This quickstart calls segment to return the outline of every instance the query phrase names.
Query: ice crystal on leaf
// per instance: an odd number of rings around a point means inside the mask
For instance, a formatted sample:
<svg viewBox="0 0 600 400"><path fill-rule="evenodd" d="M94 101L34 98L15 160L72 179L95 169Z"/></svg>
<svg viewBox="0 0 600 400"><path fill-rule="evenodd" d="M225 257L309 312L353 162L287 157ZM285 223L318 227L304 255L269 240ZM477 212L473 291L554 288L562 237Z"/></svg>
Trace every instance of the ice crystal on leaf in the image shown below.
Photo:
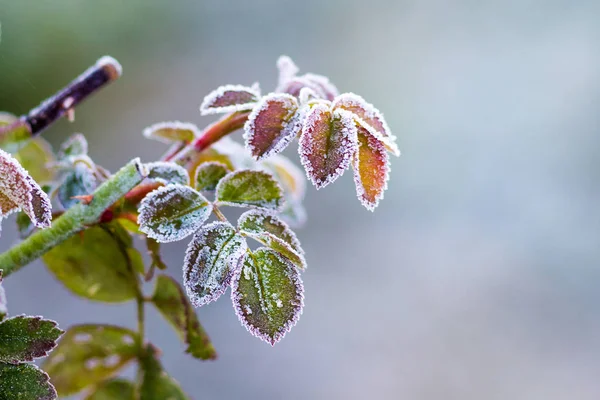
<svg viewBox="0 0 600 400"><path fill-rule="evenodd" d="M376 208L380 200L383 198L384 192L387 188L387 182L389 178L389 157L383 144L373 136L363 127L359 125L358 134L359 148L353 159L354 178L358 197L362 204L368 209L372 211Z"/></svg>
<svg viewBox="0 0 600 400"><path fill-rule="evenodd" d="M257 85L250 87L239 85L226 85L220 87L207 95L204 99L200 107L201 115L251 110L260 97L260 92Z"/></svg>
<svg viewBox="0 0 600 400"><path fill-rule="evenodd" d="M295 234L286 223L273 214L262 210L251 210L241 215L238 224L238 228L241 233L258 241L283 255L300 269L306 269L306 262L304 258L304 252L301 247L300 243Z"/></svg>
<svg viewBox="0 0 600 400"><path fill-rule="evenodd" d="M289 144L300 131L302 122L301 113L298 112L299 106L298 102L295 97L284 93L273 93L264 97L251 113L244 127L244 136L247 147L256 160L263 159L280 152Z"/></svg>
<svg viewBox="0 0 600 400"><path fill-rule="evenodd" d="M304 289L298 270L288 260L272 250L263 247L253 252L247 252L241 261L241 271L233 277L231 297L236 314L244 327L253 335L273 345L282 339L298 321L303 309Z"/></svg>
<svg viewBox="0 0 600 400"><path fill-rule="evenodd" d="M92 194L98 185L98 181L95 172L87 162L76 162L72 167L71 171L67 173L62 183L58 189L58 199L61 205L66 209L68 209L80 202L78 196L83 196Z"/></svg>
<svg viewBox="0 0 600 400"><path fill-rule="evenodd" d="M288 56L281 56L277 63L279 71L279 78L278 85L276 92L288 93L294 96L299 97L303 88L310 88L320 99L333 100L338 94L338 89L331 83L327 77L320 75L309 73L301 76L297 76L299 69Z"/></svg>
<svg viewBox="0 0 600 400"><path fill-rule="evenodd" d="M44 228L50 226L52 217L50 200L46 193L40 187L11 155L0 149L0 219L13 212L20 209L28 216L36 227Z"/></svg>
<svg viewBox="0 0 600 400"><path fill-rule="evenodd" d="M216 199L219 205L256 208L261 208L279 210L284 203L282 189L278 183L271 174L263 171L243 170L239 170L227 174L218 184L216 190Z"/></svg>
<svg viewBox="0 0 600 400"><path fill-rule="evenodd" d="M385 145L386 149L396 156L400 156L400 152L395 142L396 138L392 135L390 130L381 113L371 104L367 102L360 96L353 93L344 93L336 98L333 103L332 108L346 110L354 114L357 123L367 129L371 134Z"/></svg>
<svg viewBox="0 0 600 400"><path fill-rule="evenodd" d="M70 156L79 156L88 154L88 143L84 135L79 133L77 133L72 135L62 144L58 153L58 158L63 159Z"/></svg>
<svg viewBox="0 0 600 400"><path fill-rule="evenodd" d="M23 362L30 362L37 358L45 357L56 345L56 341L64 332L58 328L56 321L42 319L42 317L27 316L21 315L4 320L0 324L0 354L0 362L16 364Z"/></svg>
<svg viewBox="0 0 600 400"><path fill-rule="evenodd" d="M310 111L306 117L299 143L299 152L301 161L311 182L319 189L335 181L348 167L357 148L356 127L351 114L343 110L331 111L325 104L317 104Z"/></svg>
<svg viewBox="0 0 600 400"><path fill-rule="evenodd" d="M210 161L202 164L196 169L196 173L194 183L196 190L201 191L214 191L218 183L229 171L226 165L219 162Z"/></svg>
<svg viewBox="0 0 600 400"><path fill-rule="evenodd" d="M245 240L230 224L222 222L215 222L205 226L195 234L187 249L183 270L184 276L184 283L190 301L197 307L216 300L222 295L230 284L231 280L237 269L240 260L247 248Z"/></svg>
<svg viewBox="0 0 600 400"><path fill-rule="evenodd" d="M172 184L189 185L189 176L187 170L175 163L159 161L157 162L143 164L147 170L147 174L146 179L166 185Z"/></svg>
<svg viewBox="0 0 600 400"><path fill-rule="evenodd" d="M49 375L34 365L26 363L16 365L0 363L0 399L31 400L53 400L57 399L57 394L55 389L49 381Z"/></svg>
<svg viewBox="0 0 600 400"><path fill-rule="evenodd" d="M190 143L199 133L197 126L193 124L176 121L172 121L170 122L161 122L150 126L143 131L143 135L147 138L153 139L165 143L183 142Z"/></svg>
<svg viewBox="0 0 600 400"><path fill-rule="evenodd" d="M169 242L181 240L196 231L206 220L212 211L212 206L205 197L191 187L180 185L167 185L149 193L140 203L138 220L140 231L159 242Z"/></svg>

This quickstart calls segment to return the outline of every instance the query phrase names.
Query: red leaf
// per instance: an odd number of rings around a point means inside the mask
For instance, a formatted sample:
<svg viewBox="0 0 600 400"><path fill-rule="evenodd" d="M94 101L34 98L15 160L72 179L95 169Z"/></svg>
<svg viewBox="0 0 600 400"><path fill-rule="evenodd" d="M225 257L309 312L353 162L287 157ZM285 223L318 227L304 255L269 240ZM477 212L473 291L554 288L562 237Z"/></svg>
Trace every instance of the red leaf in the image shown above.
<svg viewBox="0 0 600 400"><path fill-rule="evenodd" d="M380 200L383 199L384 192L387 188L387 183L389 179L389 157L383 144L368 131L364 127L358 126L358 150L353 159L354 178L358 197L362 204L372 212L376 208Z"/></svg>
<svg viewBox="0 0 600 400"><path fill-rule="evenodd" d="M308 113L305 120L299 145L299 150L301 161L311 182L319 189L335 181L348 167L357 148L356 127L351 114L342 110L331 111L325 104L316 104Z"/></svg>
<svg viewBox="0 0 600 400"><path fill-rule="evenodd" d="M256 105L260 97L260 93L258 86L248 87L240 85L226 85L218 88L207 95L204 99L200 107L201 114L204 115L239 111L250 110Z"/></svg>
<svg viewBox="0 0 600 400"><path fill-rule="evenodd" d="M280 152L286 147L301 130L301 113L298 109L298 102L293 96L283 93L273 93L264 97L251 113L244 127L244 137L248 148L255 159L260 160Z"/></svg>

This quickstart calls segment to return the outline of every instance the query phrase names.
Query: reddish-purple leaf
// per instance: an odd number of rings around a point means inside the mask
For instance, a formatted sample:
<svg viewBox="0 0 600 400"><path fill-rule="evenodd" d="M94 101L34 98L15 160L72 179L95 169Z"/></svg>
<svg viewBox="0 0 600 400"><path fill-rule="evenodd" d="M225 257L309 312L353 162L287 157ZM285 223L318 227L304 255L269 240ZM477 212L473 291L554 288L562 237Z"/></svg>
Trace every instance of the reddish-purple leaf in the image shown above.
<svg viewBox="0 0 600 400"><path fill-rule="evenodd" d="M281 93L273 93L264 97L254 109L250 115L244 127L244 136L247 146L254 158L258 160L263 159L280 152L289 144L300 131L302 121L301 114L297 100L292 95Z"/></svg>
<svg viewBox="0 0 600 400"><path fill-rule="evenodd" d="M319 189L326 186L336 180L348 167L357 148L356 127L351 114L343 110L331 111L325 104L316 104L306 116L299 144L299 152L301 161L311 182Z"/></svg>
<svg viewBox="0 0 600 400"><path fill-rule="evenodd" d="M324 99L332 101L339 93L336 87L331 83L327 77L320 75L308 73L301 76L297 76L299 69L289 57L285 56L281 56L277 63L279 71L279 77L278 86L275 92L281 92L290 94L296 97L300 97L301 90L304 88L309 88L316 94L318 98Z"/></svg>
<svg viewBox="0 0 600 400"><path fill-rule="evenodd" d="M395 142L396 138L392 134L382 114L371 104L367 102L360 96L353 93L344 93L336 98L332 107L334 109L342 109L352 112L357 118L357 122L369 131L372 135L383 143L388 151L399 157L400 152Z"/></svg>
<svg viewBox="0 0 600 400"><path fill-rule="evenodd" d="M359 146L357 151L353 160L354 178L358 197L362 204L372 212L376 208L380 200L383 199L384 192L387 188L387 184L389 177L389 158L384 145L362 126L358 126L358 138Z"/></svg>
<svg viewBox="0 0 600 400"><path fill-rule="evenodd" d="M250 87L239 85L224 85L213 91L206 96L201 104L200 109L202 115L250 110L253 109L260 97L260 91L257 85Z"/></svg>

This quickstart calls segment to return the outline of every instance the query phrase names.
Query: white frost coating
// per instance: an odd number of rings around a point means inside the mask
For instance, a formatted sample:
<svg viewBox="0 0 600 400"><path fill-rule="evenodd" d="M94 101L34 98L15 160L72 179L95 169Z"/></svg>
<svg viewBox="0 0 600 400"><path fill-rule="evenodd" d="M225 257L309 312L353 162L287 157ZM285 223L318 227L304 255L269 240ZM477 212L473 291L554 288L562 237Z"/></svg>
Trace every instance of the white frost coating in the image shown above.
<svg viewBox="0 0 600 400"><path fill-rule="evenodd" d="M163 243L181 240L196 231L208 218L212 211L212 204L197 191L187 186L179 185L167 185L151 192L140 202L138 221L141 231L151 238Z"/></svg>
<svg viewBox="0 0 600 400"><path fill-rule="evenodd" d="M195 124L177 121L167 121L165 122L160 122L152 125L144 129L143 134L144 137L162 142L168 144L184 140L187 141L191 141L195 137L199 136L199 132L198 128ZM170 135L158 134L162 131L169 131L174 132ZM177 133L177 131L181 131L185 133Z"/></svg>
<svg viewBox="0 0 600 400"><path fill-rule="evenodd" d="M80 133L75 133L68 138L62 145L58 153L58 158L63 158L69 155L69 156L86 155L88 154L88 143L84 135ZM73 152L75 149L75 153Z"/></svg>
<svg viewBox="0 0 600 400"><path fill-rule="evenodd" d="M281 92L284 85L290 80L294 78L299 71L299 69L290 57L285 55L279 57L277 63L277 67L279 71L278 88L277 86L276 92Z"/></svg>
<svg viewBox="0 0 600 400"><path fill-rule="evenodd" d="M340 94L336 86L332 83L330 81L326 76L315 74L310 73L306 73L303 77L309 81L312 82L320 87L321 91L324 95L324 98L331 101Z"/></svg>
<svg viewBox="0 0 600 400"><path fill-rule="evenodd" d="M260 97L260 91L257 84L253 84L251 87L239 85L225 85L218 88L207 95L200 106L201 115L205 115L221 113L226 113L249 110L253 109ZM237 93L240 95L244 95L245 99L243 102L229 101L223 105L217 105L219 101L223 101L225 96L228 93Z"/></svg>
<svg viewBox="0 0 600 400"><path fill-rule="evenodd" d="M165 185L174 184L189 185L190 181L188 171L179 165L172 162L159 161L155 162L143 164L147 170L146 179L155 182L161 183Z"/></svg>
<svg viewBox="0 0 600 400"><path fill-rule="evenodd" d="M237 233L229 223L221 222L214 222L205 226L196 233L187 248L183 269L183 279L187 294L193 306L198 307L216 300L224 293L229 286L232 278L238 269L239 261L247 250L247 246L243 237Z"/></svg>
<svg viewBox="0 0 600 400"><path fill-rule="evenodd" d="M308 87L303 87L300 91L299 98L300 104L304 105L308 103L311 99L318 98L318 94L312 89Z"/></svg>
<svg viewBox="0 0 600 400"><path fill-rule="evenodd" d="M396 156L400 156L400 152L395 142L396 138L392 133L382 113L370 103L359 95L352 93L345 93L338 96L334 101L332 105L332 109L344 109L353 113L357 122L370 132L369 133L384 144L388 151Z"/></svg>
<svg viewBox="0 0 600 400"><path fill-rule="evenodd" d="M20 208L31 220L36 227L44 228L50 226L52 218L51 205L49 197L43 191L39 185L31 178L26 170L9 154L0 149L0 192L5 200L9 199L15 206ZM2 204L2 212L8 213L14 211L14 207L4 210L10 204Z"/></svg>
<svg viewBox="0 0 600 400"><path fill-rule="evenodd" d="M304 303L304 287L298 271L288 260L269 249L259 248L254 253L255 259L248 252L240 261L241 271L234 276L231 283L231 297L235 312L242 325L254 336L274 346L278 342L296 325L303 311ZM294 289L294 296L288 303L283 301L277 292L283 289L274 286L270 281L269 275L282 272L284 274L275 277L280 278L285 277ZM253 310L250 304L245 303L246 294L240 291L240 283L242 279L253 282L256 293L252 294L258 296L260 305ZM289 312L284 323L274 328L275 332L269 332L265 330L274 330L272 326L260 326L260 322L266 320L270 323L274 323L272 316L282 312ZM277 260L277 264L273 265L264 257L259 257L265 253L274 255ZM255 265L253 260L261 258L261 266ZM261 268L260 275L256 268Z"/></svg>
<svg viewBox="0 0 600 400"><path fill-rule="evenodd" d="M271 93L262 98L250 114L244 126L244 132L243 137L245 141L246 147L253 156L255 160L263 160L284 150L295 137L300 130L303 118L303 114L299 108L299 104L295 97L285 93ZM256 139L258 141L262 139L254 137L260 134L261 127L256 126L257 120L264 112L269 113L269 109L274 103L279 103L287 112L286 116L281 116L282 129L277 137L272 140L268 145L266 151L263 146L259 147L253 143Z"/></svg>
<svg viewBox="0 0 600 400"><path fill-rule="evenodd" d="M305 169L308 178L318 190L332 183L343 174L350 164L353 156L357 149L358 144L357 139L357 131L353 118L353 114L344 110L336 110L332 112L325 104L316 104L306 116L301 135L298 149L301 162ZM311 145L315 139L311 136L315 131L317 125L323 118L327 118L331 121L339 119L343 129L329 133L340 137L335 139L340 144L331 151L322 155L314 154ZM322 169L313 164L312 158L323 156L326 159L333 157L340 158L335 164L326 166L327 170ZM328 174L323 178L321 175L325 173Z"/></svg>
<svg viewBox="0 0 600 400"><path fill-rule="evenodd" d="M114 58L110 56L103 56L96 62L96 66L97 68L112 67L117 75L117 77L122 75L122 67L120 63ZM112 78L115 79L116 77Z"/></svg>
<svg viewBox="0 0 600 400"><path fill-rule="evenodd" d="M384 176L384 185L380 193L376 198L375 201L370 201L365 198L365 189L360 176L358 167L360 163L359 155L359 151L357 151L353 158L353 167L354 173L353 173L357 196L362 205L370 211L373 212L380 202L384 198L384 194L388 187L389 176L391 169L388 155L383 144L373 138L367 137L369 147L378 152L385 163Z"/></svg>

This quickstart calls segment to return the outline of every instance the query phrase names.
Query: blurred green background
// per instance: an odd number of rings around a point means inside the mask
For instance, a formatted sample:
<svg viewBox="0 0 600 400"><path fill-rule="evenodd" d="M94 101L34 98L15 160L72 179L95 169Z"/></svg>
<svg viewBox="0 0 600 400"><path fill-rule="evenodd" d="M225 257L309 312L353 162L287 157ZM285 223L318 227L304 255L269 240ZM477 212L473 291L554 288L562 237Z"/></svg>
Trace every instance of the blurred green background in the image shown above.
<svg viewBox="0 0 600 400"><path fill-rule="evenodd" d="M304 276L307 304L298 326L274 349L249 335L239 324L227 297L198 311L220 354L216 362L197 362L186 355L174 332L151 311L148 336L163 349L165 367L194 399L598 399L600 395L600 215L597 207L600 196L600 5L599 1L459 0L152 1L0 0L0 109L23 114L107 53L123 64L124 77L78 108L75 124L62 121L44 134L55 145L74 131L86 133L94 160L114 171L135 155L149 162L160 155L165 147L142 139L141 130L154 122L177 119L204 125L212 119L199 117L198 107L205 93L222 84L260 82L265 93L276 86L275 61L280 54L290 55L303 70L328 75L341 90L357 92L383 110L404 154L393 161L390 188L374 215L357 202L350 173L324 191L309 190L306 202L310 221L298 232L310 265ZM72 297L38 262L5 281L11 314L39 314L58 320L63 328L82 322L106 322L134 326L134 305L104 306ZM165 247L171 273L179 279L186 241ZM0 249L17 241L5 220ZM294 150L287 153L298 163Z"/></svg>

